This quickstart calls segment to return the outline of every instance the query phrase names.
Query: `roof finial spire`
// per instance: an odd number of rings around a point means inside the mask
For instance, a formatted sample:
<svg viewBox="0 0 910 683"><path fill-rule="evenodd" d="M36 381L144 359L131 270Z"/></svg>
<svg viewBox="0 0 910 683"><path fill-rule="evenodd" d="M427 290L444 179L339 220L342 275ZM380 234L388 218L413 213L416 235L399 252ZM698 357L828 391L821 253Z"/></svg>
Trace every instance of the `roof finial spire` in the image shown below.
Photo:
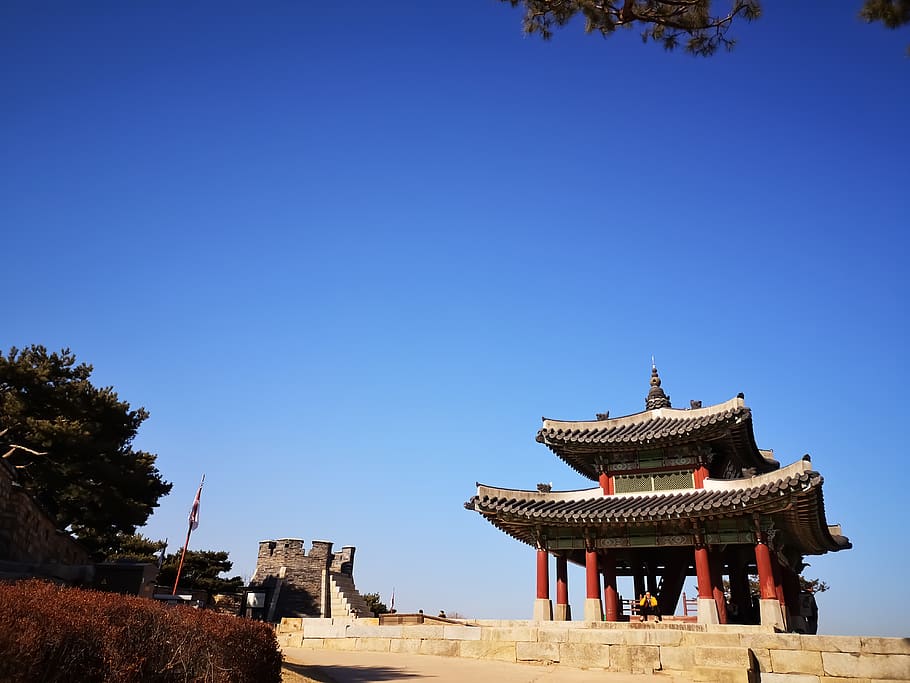
<svg viewBox="0 0 910 683"><path fill-rule="evenodd" d="M668 407L671 407L670 400L661 387L661 382L656 365L652 354L652 366L650 382L651 387L646 398L645 404L647 410L651 410Z"/></svg>

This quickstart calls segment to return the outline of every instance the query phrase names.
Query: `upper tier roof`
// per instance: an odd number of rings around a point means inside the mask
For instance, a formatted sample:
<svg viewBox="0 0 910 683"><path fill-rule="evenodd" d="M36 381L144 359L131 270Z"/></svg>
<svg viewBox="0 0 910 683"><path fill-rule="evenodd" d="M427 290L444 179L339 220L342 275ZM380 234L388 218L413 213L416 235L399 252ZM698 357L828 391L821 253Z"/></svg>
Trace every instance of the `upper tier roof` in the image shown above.
<svg viewBox="0 0 910 683"><path fill-rule="evenodd" d="M684 445L710 445L714 450L734 459L744 468L755 468L758 473L771 471L779 467L779 463L759 450L755 442L750 409L746 407L742 395L716 405L683 409L671 408L669 399L662 391L656 368L652 368L651 391L646 400L647 410L627 416L586 421L568 421L543 418L543 424L536 437L537 441L546 445L558 456L584 476L596 481L601 469L601 464L610 460L612 454Z"/></svg>

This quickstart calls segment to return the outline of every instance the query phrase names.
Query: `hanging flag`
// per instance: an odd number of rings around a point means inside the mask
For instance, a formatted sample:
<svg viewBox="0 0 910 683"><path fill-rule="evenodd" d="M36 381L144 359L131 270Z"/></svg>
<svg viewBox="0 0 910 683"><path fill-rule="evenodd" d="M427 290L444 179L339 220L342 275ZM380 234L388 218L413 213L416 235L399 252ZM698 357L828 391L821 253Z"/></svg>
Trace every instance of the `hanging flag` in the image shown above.
<svg viewBox="0 0 910 683"><path fill-rule="evenodd" d="M391 596L389 608L390 611L394 612L395 598L395 590L394 587Z"/></svg>
<svg viewBox="0 0 910 683"><path fill-rule="evenodd" d="M165 555L167 544L168 539L165 539L164 544L160 550L157 565L158 569L160 570L164 562Z"/></svg>
<svg viewBox="0 0 910 683"><path fill-rule="evenodd" d="M190 531L196 530L199 523L199 513L201 493L204 482L205 476L204 474L200 483L198 490L189 515L189 527Z"/></svg>

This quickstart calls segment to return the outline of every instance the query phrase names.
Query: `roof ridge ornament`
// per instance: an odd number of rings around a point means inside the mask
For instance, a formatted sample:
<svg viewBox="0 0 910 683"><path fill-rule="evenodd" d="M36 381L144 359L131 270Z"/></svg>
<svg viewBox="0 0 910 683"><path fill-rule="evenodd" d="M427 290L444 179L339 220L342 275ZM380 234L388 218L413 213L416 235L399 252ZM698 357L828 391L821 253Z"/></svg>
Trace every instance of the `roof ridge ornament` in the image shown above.
<svg viewBox="0 0 910 683"><path fill-rule="evenodd" d="M650 382L651 387L645 401L646 409L651 410L671 407L670 399L661 387L661 381L652 355L652 366Z"/></svg>

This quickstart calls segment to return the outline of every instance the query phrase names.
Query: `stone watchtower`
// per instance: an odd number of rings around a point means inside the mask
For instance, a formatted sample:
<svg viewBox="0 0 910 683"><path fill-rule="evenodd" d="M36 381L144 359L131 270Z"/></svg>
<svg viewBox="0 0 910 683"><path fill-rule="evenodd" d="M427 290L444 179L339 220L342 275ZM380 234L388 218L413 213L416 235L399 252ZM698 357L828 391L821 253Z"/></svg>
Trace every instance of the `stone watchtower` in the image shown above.
<svg viewBox="0 0 910 683"><path fill-rule="evenodd" d="M355 546L344 546L340 552L332 553L333 542L314 540L308 554L303 539L278 539L260 542L256 570L250 582L251 587L268 588L271 594L269 613L271 620L279 620L283 617L335 617L342 616L369 617L373 616L366 603L354 585L353 570Z"/></svg>

